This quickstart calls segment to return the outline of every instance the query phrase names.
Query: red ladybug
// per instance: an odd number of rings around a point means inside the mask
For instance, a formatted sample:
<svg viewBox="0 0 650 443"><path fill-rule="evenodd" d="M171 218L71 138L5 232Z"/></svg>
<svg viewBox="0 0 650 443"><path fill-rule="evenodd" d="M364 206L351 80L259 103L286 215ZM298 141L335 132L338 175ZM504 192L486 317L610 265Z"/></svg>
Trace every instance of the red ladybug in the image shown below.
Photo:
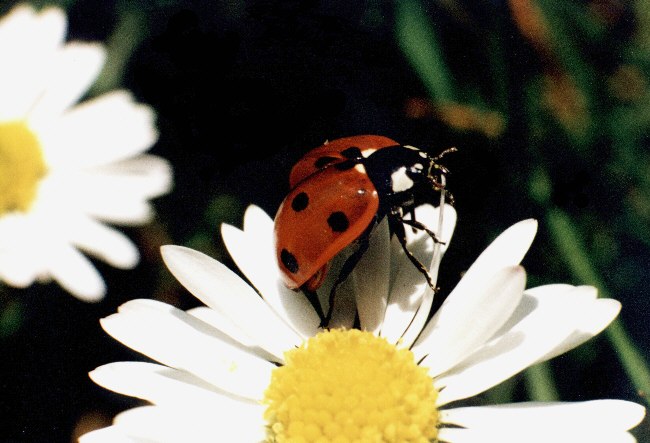
<svg viewBox="0 0 650 443"><path fill-rule="evenodd" d="M390 230L400 242L407 256L424 275L432 289L433 284L427 270L406 248L405 225L424 230L436 241L435 234L414 219L414 208L423 203L433 203L444 189L444 175L448 171L437 162L442 155L432 158L425 152L414 147L401 145L390 138L374 135L363 135L332 140L310 151L295 164L290 175L290 191L276 213L274 229L277 259L285 285L293 289L302 289L313 297L312 301L325 324L331 314L335 288L348 276L367 248L370 231L386 216ZM312 293L321 286L327 274L329 263L337 254L356 241L359 246L345 262L330 294L330 312L324 317ZM407 213L413 214L409 220L402 217Z"/></svg>

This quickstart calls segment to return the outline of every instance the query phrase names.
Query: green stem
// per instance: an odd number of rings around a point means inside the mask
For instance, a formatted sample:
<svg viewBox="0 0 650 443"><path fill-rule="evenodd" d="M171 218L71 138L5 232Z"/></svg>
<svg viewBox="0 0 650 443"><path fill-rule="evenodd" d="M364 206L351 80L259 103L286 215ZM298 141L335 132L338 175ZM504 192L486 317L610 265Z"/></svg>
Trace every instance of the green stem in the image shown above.
<svg viewBox="0 0 650 443"><path fill-rule="evenodd" d="M121 13L119 21L115 29L107 42L107 54L106 61L103 68L88 94L94 96L110 91L121 86L125 68L131 56L145 36L145 24L146 18L143 12L135 9L130 9Z"/></svg>
<svg viewBox="0 0 650 443"><path fill-rule="evenodd" d="M396 2L395 17L395 30L397 40L404 54L427 89L433 101L437 103L451 102L455 101L455 95L451 73L444 61L444 56L433 27L427 18L422 4L417 0L402 0Z"/></svg>
<svg viewBox="0 0 650 443"><path fill-rule="evenodd" d="M573 224L567 214L558 209L550 209L547 213L547 222L557 247L574 275L583 283L596 286L599 292L600 297L609 298L610 294L589 260L585 248L580 240L579 232ZM650 391L650 371L647 363L624 328L622 323L617 317L606 330L607 336L615 349L623 367L639 394L643 397L646 403L650 406L650 399L647 395Z"/></svg>
<svg viewBox="0 0 650 443"><path fill-rule="evenodd" d="M535 401L542 401L547 402L558 401L560 397L553 378L552 370L549 362L542 362L527 369L524 373L526 388L531 399Z"/></svg>

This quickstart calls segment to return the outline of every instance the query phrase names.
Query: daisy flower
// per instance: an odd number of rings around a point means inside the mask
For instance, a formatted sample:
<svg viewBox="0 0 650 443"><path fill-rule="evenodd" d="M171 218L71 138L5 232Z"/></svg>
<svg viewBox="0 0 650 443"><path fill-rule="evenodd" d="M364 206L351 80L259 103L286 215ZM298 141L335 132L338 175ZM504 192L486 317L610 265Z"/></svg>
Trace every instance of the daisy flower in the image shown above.
<svg viewBox="0 0 650 443"><path fill-rule="evenodd" d="M629 430L640 422L646 410L633 402L602 400L573 403L519 403L480 407L463 405L461 401L476 396L534 364L568 351L603 330L617 316L621 304L611 299L597 299L595 288L557 284L525 290L525 272L519 264L531 244L537 228L535 220L521 221L502 233L476 260L431 319L426 321L433 294L382 223L372 234L368 252L336 295L357 302L358 319L338 300L330 330L319 329L319 317L303 295L281 286L273 248L273 220L256 206L247 209L242 230L226 225L221 230L231 255L252 286L222 264L194 250L175 246L163 246L162 255L169 269L186 288L206 305L186 311L153 300L133 300L122 305L117 313L101 320L102 327L117 340L158 362L115 362L93 370L89 376L102 387L151 403L119 414L111 426L82 435L79 442L435 442L634 442ZM410 232L408 247L436 273L439 257L449 243L456 217L452 207L444 206L444 222L439 225L439 211L428 205L417 209L417 219L429 226L443 226L435 232L446 244L434 246L428 236Z"/></svg>
<svg viewBox="0 0 650 443"><path fill-rule="evenodd" d="M103 223L134 225L146 222L152 217L152 209L148 200L167 192L171 185L171 169L166 161L156 156L142 154L157 141L153 110L135 102L130 92L118 90L78 103L98 75L105 61L105 49L98 43L65 42L67 20L63 10L51 7L38 12L28 5L18 5L0 20L0 59L4 62L0 71L0 280L17 287L25 287L37 280L55 280L65 289L82 300L95 301L103 297L106 285L98 272L81 250L118 268L133 268L139 260L138 249L125 235Z"/></svg>

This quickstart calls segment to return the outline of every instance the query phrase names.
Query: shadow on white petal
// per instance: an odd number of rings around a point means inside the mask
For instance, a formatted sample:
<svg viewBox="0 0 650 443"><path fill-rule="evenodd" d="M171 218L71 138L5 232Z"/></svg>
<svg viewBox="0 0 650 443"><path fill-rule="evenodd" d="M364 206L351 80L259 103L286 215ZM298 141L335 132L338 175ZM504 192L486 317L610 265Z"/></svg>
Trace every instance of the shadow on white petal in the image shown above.
<svg viewBox="0 0 650 443"><path fill-rule="evenodd" d="M394 237L391 244L391 282L390 295L381 334L392 342L399 342L401 347L409 347L418 336L427 319L434 296L423 275L406 256L399 242ZM438 269L442 256L449 245L454 229L456 221L456 211L449 205L444 205L442 223L440 227L441 218L439 208L428 204L424 204L415 209L415 219L423 224L434 233L441 242L436 245L439 256L434 259L434 241L425 231L412 229L406 225L407 243L408 250L428 269L433 282L437 281Z"/></svg>
<svg viewBox="0 0 650 443"><path fill-rule="evenodd" d="M493 335L510 316L520 302L525 285L526 277L524 269L518 265L504 269L497 273L485 287L475 289L474 293L467 293L465 298L449 297L431 319L431 323L412 349L417 359L425 356L420 365L429 368L430 375L435 376L446 371L460 362L489 340Z"/></svg>
<svg viewBox="0 0 650 443"><path fill-rule="evenodd" d="M318 328L319 319L311 305L302 293L286 288L280 278L280 272L276 261L273 240L272 223L267 215L260 209L251 209L257 207L249 207L246 212L245 221L246 230L242 231L232 226L226 224L222 225L221 230L223 240L229 253L239 268L275 312L282 319L303 337L314 335Z"/></svg>
<svg viewBox="0 0 650 443"><path fill-rule="evenodd" d="M192 316L171 306L151 300L133 300L121 306L119 312L101 320L102 327L113 337L127 346L165 365L187 371L215 386L226 391L245 398L259 399L267 385L274 365L233 343L227 337L219 336L211 327Z"/></svg>
<svg viewBox="0 0 650 443"><path fill-rule="evenodd" d="M579 315L581 320L569 337L549 353L539 359L538 362L545 361L567 352L582 344L601 332L616 318L621 309L621 303L612 299L600 299L592 301Z"/></svg>
<svg viewBox="0 0 650 443"><path fill-rule="evenodd" d="M445 386L437 400L442 404L479 394L525 369L553 350L569 336L574 330L576 322L573 310L559 310L552 306L541 305L547 310L534 315L530 315L522 320L506 333L491 340L450 371L435 381L437 386ZM549 314L554 314L553 319L549 318Z"/></svg>
<svg viewBox="0 0 650 443"><path fill-rule="evenodd" d="M533 314L538 310L541 312L551 312L551 309L547 308L540 310L542 304L545 306L551 303L555 303L558 309L560 309L561 298L575 289L575 286L564 284L550 284L525 290L520 303L510 317L499 330L494 334L493 339L511 330L514 326L525 318Z"/></svg>
<svg viewBox="0 0 650 443"><path fill-rule="evenodd" d="M415 314L421 305L423 296L428 286L425 278L421 273L406 256L398 240L392 236L390 249L391 253L391 283L384 321L381 331L381 335L394 344L400 339L411 322ZM410 246L415 256L427 269L430 265L432 248L428 245L429 240L422 236L413 241Z"/></svg>
<svg viewBox="0 0 650 443"><path fill-rule="evenodd" d="M381 329L386 308L389 290L390 270L390 235L387 222L385 218L373 231L370 237L368 249L351 274L361 329L376 333Z"/></svg>
<svg viewBox="0 0 650 443"><path fill-rule="evenodd" d="M528 250L533 240L537 230L537 222L532 219L528 219L515 224L509 228L496 238L481 254L470 267L449 296L450 298L456 292L470 292L475 288L484 285L497 272L505 267L518 265L521 261Z"/></svg>
<svg viewBox="0 0 650 443"><path fill-rule="evenodd" d="M281 361L285 351L300 344L302 340L300 336L277 316L266 302L259 296L255 290L224 265L206 255L188 248L176 246L163 246L161 250L163 259L171 272L190 292L208 306L219 311L237 325L261 347L269 352Z"/></svg>
<svg viewBox="0 0 650 443"><path fill-rule="evenodd" d="M235 412L241 409L244 413L249 413L248 409L259 409L263 407L256 402L243 400L218 389L213 385L187 372L156 364L143 362L117 362L101 366L89 373L90 378L99 385L118 393L148 401L154 404L173 406L183 404L206 410L228 410Z"/></svg>

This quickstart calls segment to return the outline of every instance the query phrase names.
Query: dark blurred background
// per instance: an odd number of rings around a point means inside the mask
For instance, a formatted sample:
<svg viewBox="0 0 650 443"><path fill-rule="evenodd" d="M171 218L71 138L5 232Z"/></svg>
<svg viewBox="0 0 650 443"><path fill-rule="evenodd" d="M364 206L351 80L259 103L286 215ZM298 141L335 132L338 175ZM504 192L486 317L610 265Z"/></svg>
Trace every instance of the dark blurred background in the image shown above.
<svg viewBox="0 0 650 443"><path fill-rule="evenodd" d="M5 288L0 299L0 442L68 442L89 429L108 425L115 414L138 403L93 385L86 372L108 362L143 358L107 336L97 322L130 298L155 298L186 309L198 303L177 284L161 263L158 249L161 244L181 244L202 250L234 268L218 234L221 222L240 226L245 207L254 203L273 215L287 190L289 169L298 158L327 139L359 134L381 134L436 154L454 145L459 151L444 158L449 169L448 186L455 197L459 223L443 265L440 284L443 298L491 239L514 222L533 217L541 222L538 236L525 261L530 286L554 282L597 285L603 294L619 299L624 305L614 333L604 333L580 348L501 385L480 398L486 402L557 398L564 400L622 398L647 405L649 324L650 244L650 2L614 0L404 0L330 1L242 0L64 0L34 5L58 4L69 13L69 39L104 41L109 47L109 63L88 96L123 86L157 110L160 139L150 152L167 158L174 166L175 186L171 194L156 200L157 219L148 226L124 229L142 250L143 259L136 269L124 272L95 261L109 288L105 301L95 304L80 303L53 283L20 290ZM650 429L646 420L634 433L640 441L648 441ZM634 365L620 357L629 354L642 359ZM7 12L15 2L1 2L0 12ZM540 380L550 381L550 388L539 392Z"/></svg>

